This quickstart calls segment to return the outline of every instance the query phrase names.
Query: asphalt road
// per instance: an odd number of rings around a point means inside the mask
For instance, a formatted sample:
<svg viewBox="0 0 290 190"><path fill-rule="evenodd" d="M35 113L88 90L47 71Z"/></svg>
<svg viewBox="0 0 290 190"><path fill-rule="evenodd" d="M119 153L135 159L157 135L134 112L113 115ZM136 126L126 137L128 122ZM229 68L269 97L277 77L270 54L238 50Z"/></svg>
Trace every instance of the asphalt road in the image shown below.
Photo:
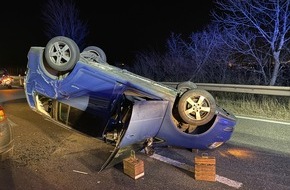
<svg viewBox="0 0 290 190"><path fill-rule="evenodd" d="M265 121L246 118L240 118L232 139L222 146L215 150L205 152L216 158L217 182L199 181L194 179L193 160L196 155L204 153L175 147L156 148L156 154L150 157L140 152L136 153L136 157L144 161L145 176L135 180L124 174L122 162L99 173L100 167L105 159L107 147L99 140L64 128L44 119L36 113L29 109L25 99L21 99L21 91L16 93L19 99L4 103L5 110L13 126L15 139L14 154L10 159L0 163L0 190L13 189L21 190L38 189L62 190L87 189L154 189L218 189L262 189L276 189L283 190L290 189L290 147L290 124ZM3 94L9 90L0 90L0 99L3 100Z"/></svg>

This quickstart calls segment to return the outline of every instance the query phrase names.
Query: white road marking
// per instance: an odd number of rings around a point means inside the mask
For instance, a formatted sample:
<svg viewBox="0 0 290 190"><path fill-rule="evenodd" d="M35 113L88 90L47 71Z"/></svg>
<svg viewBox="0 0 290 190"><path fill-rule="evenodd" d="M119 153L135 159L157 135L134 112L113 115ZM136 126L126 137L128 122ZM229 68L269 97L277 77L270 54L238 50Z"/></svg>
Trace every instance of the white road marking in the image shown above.
<svg viewBox="0 0 290 190"><path fill-rule="evenodd" d="M282 124L286 125L290 125L290 120L289 122L277 121L270 120L257 118L254 118L242 116L235 116L238 118L246 119L250 120L261 121L271 123Z"/></svg>
<svg viewBox="0 0 290 190"><path fill-rule="evenodd" d="M10 119L8 117L8 122L9 122L11 126L17 126L19 125L15 123Z"/></svg>
<svg viewBox="0 0 290 190"><path fill-rule="evenodd" d="M76 170L73 170L73 172L79 173L87 175L89 173L80 171Z"/></svg>
<svg viewBox="0 0 290 190"><path fill-rule="evenodd" d="M166 157L159 155L155 153L151 156L149 156L158 160L180 168L191 172L194 172L194 168L193 165L189 165ZM216 175L216 181L217 181L224 184L235 188L238 189L241 187L242 187L242 183L232 180L222 176Z"/></svg>
<svg viewBox="0 0 290 190"><path fill-rule="evenodd" d="M241 187L242 187L242 183L232 180L222 176L216 175L216 180L222 183L235 188L237 189Z"/></svg>
<svg viewBox="0 0 290 190"><path fill-rule="evenodd" d="M191 172L194 172L194 170L193 166L188 165L184 163L182 163L178 161L162 156L155 153L156 154L154 154L151 156L150 157L154 158L163 162L167 163L171 165L173 165L182 169L184 169Z"/></svg>

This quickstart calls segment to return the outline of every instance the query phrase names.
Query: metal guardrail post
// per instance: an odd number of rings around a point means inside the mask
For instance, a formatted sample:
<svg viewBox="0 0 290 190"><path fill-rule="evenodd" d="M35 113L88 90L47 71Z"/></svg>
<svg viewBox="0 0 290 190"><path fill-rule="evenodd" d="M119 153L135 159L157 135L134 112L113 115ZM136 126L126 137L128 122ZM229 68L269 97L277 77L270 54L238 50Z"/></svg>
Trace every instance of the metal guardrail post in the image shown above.
<svg viewBox="0 0 290 190"><path fill-rule="evenodd" d="M19 85L22 86L23 86L22 78L20 74L19 75Z"/></svg>

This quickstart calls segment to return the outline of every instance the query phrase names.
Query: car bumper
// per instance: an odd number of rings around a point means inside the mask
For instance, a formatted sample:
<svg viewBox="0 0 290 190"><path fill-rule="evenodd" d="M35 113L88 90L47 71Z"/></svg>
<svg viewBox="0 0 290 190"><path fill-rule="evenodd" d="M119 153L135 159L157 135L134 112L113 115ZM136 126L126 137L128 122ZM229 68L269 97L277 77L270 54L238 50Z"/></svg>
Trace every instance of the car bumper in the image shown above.
<svg viewBox="0 0 290 190"><path fill-rule="evenodd" d="M8 122L8 120L6 120L1 123L0 124L0 161L7 159L12 156L13 152L14 142L12 130L12 128Z"/></svg>

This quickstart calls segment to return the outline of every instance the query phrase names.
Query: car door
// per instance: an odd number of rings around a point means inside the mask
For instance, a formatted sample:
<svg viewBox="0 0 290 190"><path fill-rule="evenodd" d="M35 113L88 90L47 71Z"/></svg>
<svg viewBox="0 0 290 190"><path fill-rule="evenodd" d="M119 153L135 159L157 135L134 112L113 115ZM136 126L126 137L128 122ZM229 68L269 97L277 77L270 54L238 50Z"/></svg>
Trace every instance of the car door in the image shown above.
<svg viewBox="0 0 290 190"><path fill-rule="evenodd" d="M138 151L144 148L147 140L155 137L159 130L162 124L166 111L168 107L168 101L136 101L133 107L132 114L128 123L128 127L121 133L113 152L111 154L101 168L101 170L112 166L116 164L121 162L125 158L131 156L131 150Z"/></svg>

